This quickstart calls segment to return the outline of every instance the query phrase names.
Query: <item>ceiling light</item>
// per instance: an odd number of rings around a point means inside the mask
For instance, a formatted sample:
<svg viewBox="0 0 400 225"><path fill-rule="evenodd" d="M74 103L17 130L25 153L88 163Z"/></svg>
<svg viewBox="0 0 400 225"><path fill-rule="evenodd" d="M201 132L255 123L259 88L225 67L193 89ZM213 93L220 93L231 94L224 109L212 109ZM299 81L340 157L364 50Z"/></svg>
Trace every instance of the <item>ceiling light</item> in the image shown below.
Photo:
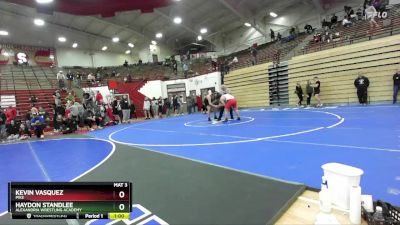
<svg viewBox="0 0 400 225"><path fill-rule="evenodd" d="M157 45L157 42L153 40L153 41L150 42L154 45Z"/></svg>
<svg viewBox="0 0 400 225"><path fill-rule="evenodd" d="M60 42L66 42L66 38L64 37L59 37L58 40Z"/></svg>
<svg viewBox="0 0 400 225"><path fill-rule="evenodd" d="M247 22L243 24L246 25L244 26L251 27L251 24Z"/></svg>
<svg viewBox="0 0 400 225"><path fill-rule="evenodd" d="M75 48L79 47L78 46L78 43L73 43L72 47Z"/></svg>
<svg viewBox="0 0 400 225"><path fill-rule="evenodd" d="M271 11L269 15L272 17L274 17L274 18L278 16L276 13L272 12Z"/></svg>
<svg viewBox="0 0 400 225"><path fill-rule="evenodd" d="M126 49L125 54L130 54L131 52L131 50L127 50Z"/></svg>
<svg viewBox="0 0 400 225"><path fill-rule="evenodd" d="M109 48L107 46L103 46L102 49L102 51L105 51Z"/></svg>
<svg viewBox="0 0 400 225"><path fill-rule="evenodd" d="M182 22L182 18L180 17L175 17L173 20L175 24L181 24Z"/></svg>
<svg viewBox="0 0 400 225"><path fill-rule="evenodd" d="M3 52L2 55L7 56L9 56L9 53L7 52Z"/></svg>
<svg viewBox="0 0 400 225"><path fill-rule="evenodd" d="M119 42L120 39L118 37L114 37L113 39L112 37L112 40L114 43Z"/></svg>
<svg viewBox="0 0 400 225"><path fill-rule="evenodd" d="M128 43L128 46L132 48L134 47L134 44L130 43Z"/></svg>
<svg viewBox="0 0 400 225"><path fill-rule="evenodd" d="M36 0L37 3L42 4L47 4L53 2L53 0Z"/></svg>
<svg viewBox="0 0 400 225"><path fill-rule="evenodd" d="M0 30L0 34L1 36L5 36L9 35L8 31L2 30Z"/></svg>
<svg viewBox="0 0 400 225"><path fill-rule="evenodd" d="M162 38L163 36L163 34L161 33L157 33L156 36L156 38Z"/></svg>
<svg viewBox="0 0 400 225"><path fill-rule="evenodd" d="M40 19L34 19L34 24L38 26L43 26L45 24L44 20Z"/></svg>
<svg viewBox="0 0 400 225"><path fill-rule="evenodd" d="M201 35L199 35L198 37L197 35L197 40L200 41L203 39Z"/></svg>
<svg viewBox="0 0 400 225"><path fill-rule="evenodd" d="M209 31L205 28L202 28L200 31L200 33L204 34L208 32Z"/></svg>

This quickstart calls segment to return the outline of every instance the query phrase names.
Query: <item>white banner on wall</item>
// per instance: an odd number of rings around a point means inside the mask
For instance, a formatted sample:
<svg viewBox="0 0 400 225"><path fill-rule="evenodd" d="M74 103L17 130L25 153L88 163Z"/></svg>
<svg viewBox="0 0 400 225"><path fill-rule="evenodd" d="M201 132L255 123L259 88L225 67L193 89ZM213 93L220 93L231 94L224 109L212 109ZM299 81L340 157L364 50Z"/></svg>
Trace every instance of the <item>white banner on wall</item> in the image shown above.
<svg viewBox="0 0 400 225"><path fill-rule="evenodd" d="M173 80L167 81L159 81L159 80L147 82L139 91L141 93L146 96L150 98L157 98L161 97L166 98L168 94L167 86L174 87L170 85L185 84L186 95L190 95L190 91L196 91L196 95L201 95L201 90L209 88L215 88L215 90L220 90L221 82L221 76L219 71L212 73L195 77L186 79Z"/></svg>

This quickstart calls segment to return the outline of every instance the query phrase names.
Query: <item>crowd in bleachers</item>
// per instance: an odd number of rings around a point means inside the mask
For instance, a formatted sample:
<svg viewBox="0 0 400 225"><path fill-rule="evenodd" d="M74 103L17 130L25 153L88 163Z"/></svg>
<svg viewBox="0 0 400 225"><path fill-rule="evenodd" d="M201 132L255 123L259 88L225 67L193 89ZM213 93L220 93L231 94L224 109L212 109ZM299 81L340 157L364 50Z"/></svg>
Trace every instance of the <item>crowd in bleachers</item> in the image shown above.
<svg viewBox="0 0 400 225"><path fill-rule="evenodd" d="M105 126L110 126L122 123L127 123L136 118L135 113L135 106L124 96L121 98L116 97L109 102L105 101L100 92L84 92L82 102L79 102L71 92L64 98L61 97L64 90L60 89L54 91L53 96L54 100L53 105L53 110L51 114L41 107L35 107L36 97L32 96L32 106L25 116L17 116L17 112L16 108L11 106L6 109L0 109L0 142L8 141L23 140L28 139L35 135L38 138L44 138L45 130L52 135L74 133L77 131L85 131L103 128Z"/></svg>
<svg viewBox="0 0 400 225"><path fill-rule="evenodd" d="M323 19L322 24L322 29L316 32L313 39L303 51L303 53L308 53L353 43L357 39L367 38L371 39L371 36L387 35L391 35L394 33L399 33L400 26L400 22L398 14L398 5L392 6L389 10L387 7L387 2L379 0L365 0L364 5L355 10L349 6L344 6L344 14L342 18L338 18L338 16L334 14L329 18Z"/></svg>

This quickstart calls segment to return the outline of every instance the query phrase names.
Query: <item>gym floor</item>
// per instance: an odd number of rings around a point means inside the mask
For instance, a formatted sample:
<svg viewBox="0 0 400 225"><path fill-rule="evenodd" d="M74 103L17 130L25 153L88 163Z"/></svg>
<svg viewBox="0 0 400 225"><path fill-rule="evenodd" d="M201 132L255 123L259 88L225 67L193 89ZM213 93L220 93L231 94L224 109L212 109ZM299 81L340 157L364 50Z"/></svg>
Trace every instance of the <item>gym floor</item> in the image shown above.
<svg viewBox="0 0 400 225"><path fill-rule="evenodd" d="M377 105L365 107L329 107L314 109L293 108L273 109L250 109L241 111L241 121L231 120L226 124L217 122L207 122L204 114L195 114L116 126L92 132L85 136L64 136L59 139L0 145L0 224L54 224L54 221L11 221L7 215L7 181L132 181L134 186L134 210L129 221L79 221L82 224L164 224L264 224L274 222L303 191L306 187L319 188L323 172L320 165L331 162L343 163L364 169L361 184L363 194L371 194L375 197L400 206L400 125L398 118L400 107L391 105ZM58 220L57 224L68 224ZM78 221L67 221L70 225Z"/></svg>

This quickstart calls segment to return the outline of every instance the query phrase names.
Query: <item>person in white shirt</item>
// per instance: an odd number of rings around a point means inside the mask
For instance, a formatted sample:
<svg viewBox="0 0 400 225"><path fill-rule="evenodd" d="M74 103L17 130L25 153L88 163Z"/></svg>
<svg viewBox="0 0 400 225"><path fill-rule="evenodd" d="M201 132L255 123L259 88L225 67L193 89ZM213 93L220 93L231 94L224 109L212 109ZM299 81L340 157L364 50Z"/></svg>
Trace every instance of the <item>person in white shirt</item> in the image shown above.
<svg viewBox="0 0 400 225"><path fill-rule="evenodd" d="M379 27L379 26L375 20L375 18L377 14L377 12L375 8L372 4L370 4L366 7L365 12L366 18L369 22L371 27Z"/></svg>
<svg viewBox="0 0 400 225"><path fill-rule="evenodd" d="M59 89L64 89L64 81L66 78L63 72L64 71L60 71L57 73L57 77L56 77L58 81L59 87Z"/></svg>
<svg viewBox="0 0 400 225"><path fill-rule="evenodd" d="M349 27L353 24L352 23L347 17L347 16L343 19L342 24L344 27Z"/></svg>
<svg viewBox="0 0 400 225"><path fill-rule="evenodd" d="M144 101L143 109L146 119L146 120L150 119L150 107L151 103L149 99L149 98L146 97Z"/></svg>
<svg viewBox="0 0 400 225"><path fill-rule="evenodd" d="M237 102L234 96L230 94L224 94L220 99L220 106L224 106L225 110L225 118L224 122L228 122L228 114L230 109L233 108L237 117L237 120L240 120L240 115L237 106Z"/></svg>

